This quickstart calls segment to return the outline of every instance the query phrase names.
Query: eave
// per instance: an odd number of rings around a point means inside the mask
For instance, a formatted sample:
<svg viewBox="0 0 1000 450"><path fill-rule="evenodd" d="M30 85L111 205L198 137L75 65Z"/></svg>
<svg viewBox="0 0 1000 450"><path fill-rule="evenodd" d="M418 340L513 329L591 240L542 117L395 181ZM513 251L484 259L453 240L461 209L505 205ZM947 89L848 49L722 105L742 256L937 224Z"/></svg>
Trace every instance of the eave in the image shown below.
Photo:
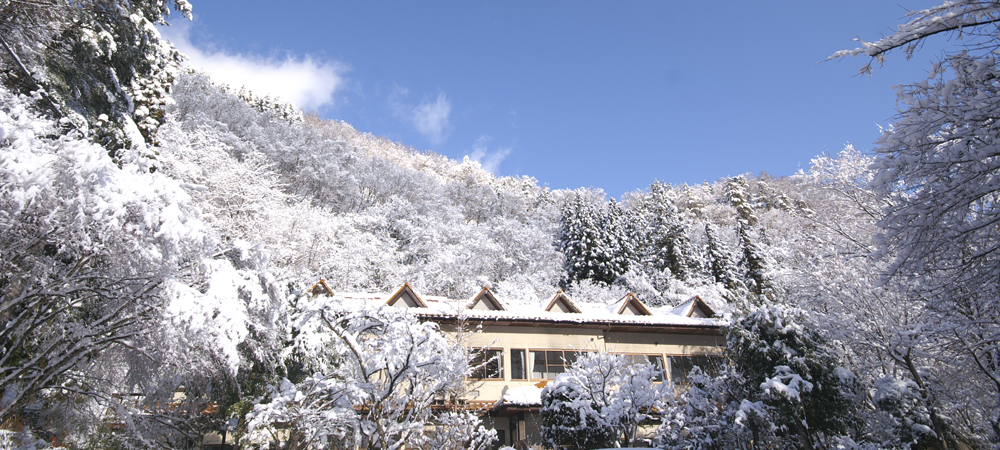
<svg viewBox="0 0 1000 450"><path fill-rule="evenodd" d="M575 321L560 320L543 318L506 318L502 317L490 318L476 317L472 318L466 317L460 318L453 315L446 315L421 312L417 314L419 318L433 321L437 323L453 325L461 322L495 326L509 326L553 328L600 329L604 331L680 334L713 335L722 335L722 325L688 324L667 324L655 323L619 322L612 320L603 321L599 320Z"/></svg>

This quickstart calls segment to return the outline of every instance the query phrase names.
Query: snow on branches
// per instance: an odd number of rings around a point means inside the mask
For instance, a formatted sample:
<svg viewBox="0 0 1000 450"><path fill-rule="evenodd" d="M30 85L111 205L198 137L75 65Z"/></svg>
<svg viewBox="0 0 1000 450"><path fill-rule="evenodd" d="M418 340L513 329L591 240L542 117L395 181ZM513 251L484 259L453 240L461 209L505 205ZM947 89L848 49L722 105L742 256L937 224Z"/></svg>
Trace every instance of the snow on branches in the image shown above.
<svg viewBox="0 0 1000 450"><path fill-rule="evenodd" d="M668 397L672 396L672 386L667 383L654 383L662 374L663 368L654 366L647 361L636 362L630 356L591 352L582 352L566 372L547 385L542 392L542 405L543 435L552 446L569 445L584 448L617 445L628 448L635 442L639 425L664 408Z"/></svg>
<svg viewBox="0 0 1000 450"><path fill-rule="evenodd" d="M289 429L290 448L330 448L345 444L377 449L392 450L445 440L457 445L469 445L473 448L484 448L493 441L495 431L484 429L475 416L445 408L456 400L465 387L464 379L470 372L470 355L465 349L445 336L433 322L419 322L405 311L384 306L377 309L347 304L339 297L319 297L302 309L297 322L297 346L311 374L295 384L284 379L270 401L257 406L251 414L247 443L277 440L279 427ZM437 426L435 431L426 433L424 427Z"/></svg>

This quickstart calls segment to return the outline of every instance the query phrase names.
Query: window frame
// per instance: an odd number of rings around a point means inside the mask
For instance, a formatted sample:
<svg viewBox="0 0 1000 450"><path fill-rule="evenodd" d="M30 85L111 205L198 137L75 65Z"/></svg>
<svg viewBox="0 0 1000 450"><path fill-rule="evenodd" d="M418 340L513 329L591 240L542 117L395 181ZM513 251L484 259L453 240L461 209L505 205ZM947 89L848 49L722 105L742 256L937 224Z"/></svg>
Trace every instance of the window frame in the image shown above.
<svg viewBox="0 0 1000 450"><path fill-rule="evenodd" d="M526 348L512 348L508 350L510 361L510 381L530 381L530 368L528 361L529 350ZM514 358L514 354L520 351L522 356L521 367L523 375L519 378L515 377L514 368L515 370Z"/></svg>
<svg viewBox="0 0 1000 450"><path fill-rule="evenodd" d="M545 352L546 369L543 373L547 374L551 372L547 368L551 365L548 363L549 357L548 352L562 352L561 360L563 364L561 366L564 371L554 374L557 376L567 370L576 360L576 355L570 361L566 357L567 353L575 354L593 352L590 350L566 349L561 349L553 348L549 349L533 348L528 348L526 351L526 370L528 378L527 381L555 380L555 377L551 378L546 377L538 378L534 378L534 359L531 354L538 352ZM552 366L555 367L554 363Z"/></svg>
<svg viewBox="0 0 1000 450"><path fill-rule="evenodd" d="M616 354L631 357L633 364L638 364L635 359L635 357L645 357L647 362L655 367L658 365L652 361L651 358L659 358L660 362L659 366L660 370L660 380L653 380L654 383L661 383L666 382L668 378L666 360L662 354L635 352L624 352L622 353L614 353Z"/></svg>
<svg viewBox="0 0 1000 450"><path fill-rule="evenodd" d="M470 366L474 367L482 364L482 367L473 370L467 379L487 381L505 380L505 372L504 361L506 352L504 348L490 347L484 347L482 348L473 348L473 358L470 362ZM492 372L488 366L493 363L497 364L497 370ZM477 377L479 370L485 377ZM498 352L493 356L488 356L490 352ZM490 377L491 374L496 374L500 377Z"/></svg>
<svg viewBox="0 0 1000 450"><path fill-rule="evenodd" d="M668 354L666 359L668 366L666 371L669 375L669 381L676 385L690 385L689 374L693 367L697 366L701 368L704 373L710 376L716 376L718 371L711 369L710 365L712 362L709 358L713 358L721 361L722 355L700 354ZM682 382L674 379L674 358L683 358L682 360L680 372L683 378ZM706 358L704 367L698 363L697 358ZM685 360L690 361L690 367L684 367L688 366L682 362Z"/></svg>

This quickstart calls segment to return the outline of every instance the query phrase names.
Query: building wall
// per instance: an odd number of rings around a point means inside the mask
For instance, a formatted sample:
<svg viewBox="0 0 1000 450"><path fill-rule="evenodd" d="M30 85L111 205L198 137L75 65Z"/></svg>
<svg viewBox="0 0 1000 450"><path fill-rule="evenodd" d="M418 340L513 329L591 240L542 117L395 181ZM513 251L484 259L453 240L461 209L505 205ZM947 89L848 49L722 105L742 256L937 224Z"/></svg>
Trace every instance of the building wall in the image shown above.
<svg viewBox="0 0 1000 450"><path fill-rule="evenodd" d="M474 388L467 400L494 402L500 398L505 390L525 386L538 386L547 380L532 377L529 372L527 380L514 380L511 376L511 349L540 350L574 350L651 355L662 355L667 362L669 356L686 355L720 355L725 336L717 335L625 332L609 332L602 328L590 327L555 328L528 326L499 326L484 323L478 331L462 333L462 337L468 346L478 348L503 349L503 379L470 380ZM451 333L457 333L454 325L443 325L442 330ZM476 330L476 324L465 324L469 329Z"/></svg>

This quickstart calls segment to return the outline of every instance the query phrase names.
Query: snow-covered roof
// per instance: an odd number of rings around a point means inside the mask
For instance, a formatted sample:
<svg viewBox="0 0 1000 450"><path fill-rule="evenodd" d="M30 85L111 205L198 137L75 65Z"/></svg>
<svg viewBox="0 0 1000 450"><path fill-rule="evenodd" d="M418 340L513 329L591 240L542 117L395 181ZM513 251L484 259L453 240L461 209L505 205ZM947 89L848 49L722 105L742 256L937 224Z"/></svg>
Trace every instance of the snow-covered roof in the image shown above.
<svg viewBox="0 0 1000 450"><path fill-rule="evenodd" d="M649 316L653 315L652 311L633 294L630 292L618 301L608 306L608 312L619 315Z"/></svg>
<svg viewBox="0 0 1000 450"><path fill-rule="evenodd" d="M503 322L528 322L558 324L589 324L643 326L665 326L719 328L722 324L719 318L714 318L714 312L697 296L674 308L649 308L631 294L610 305L598 303L575 303L560 290L552 298L537 302L501 304L487 288L472 299L455 300L436 296L421 296L407 283L393 294L367 293L343 293L339 295L347 301L364 301L373 306L388 305L409 308L410 313L436 320L453 320L458 319ZM479 301L484 299L488 292L487 302L491 299L504 309L475 308Z"/></svg>
<svg viewBox="0 0 1000 450"><path fill-rule="evenodd" d="M570 298L560 289L546 304L543 309L544 311L549 312L574 313L583 313Z"/></svg>
<svg viewBox="0 0 1000 450"><path fill-rule="evenodd" d="M707 305L700 297L697 295L668 311L675 315L686 317L707 318L711 318L715 316L714 310Z"/></svg>
<svg viewBox="0 0 1000 450"><path fill-rule="evenodd" d="M388 300L384 303L389 306L416 308L427 308L427 305L416 292L409 283L404 283L404 285L392 295L391 295Z"/></svg>
<svg viewBox="0 0 1000 450"><path fill-rule="evenodd" d="M528 407L541 405L541 396L542 388L534 386L523 386L505 390L502 396L493 407L504 406L519 406Z"/></svg>
<svg viewBox="0 0 1000 450"><path fill-rule="evenodd" d="M484 286L480 292L470 300L468 309L473 310L494 310L503 311L507 309L498 301L488 286Z"/></svg>
<svg viewBox="0 0 1000 450"><path fill-rule="evenodd" d="M325 279L320 279L309 291L311 295L315 296L318 295L329 295L331 296L335 295L334 292L326 282Z"/></svg>

